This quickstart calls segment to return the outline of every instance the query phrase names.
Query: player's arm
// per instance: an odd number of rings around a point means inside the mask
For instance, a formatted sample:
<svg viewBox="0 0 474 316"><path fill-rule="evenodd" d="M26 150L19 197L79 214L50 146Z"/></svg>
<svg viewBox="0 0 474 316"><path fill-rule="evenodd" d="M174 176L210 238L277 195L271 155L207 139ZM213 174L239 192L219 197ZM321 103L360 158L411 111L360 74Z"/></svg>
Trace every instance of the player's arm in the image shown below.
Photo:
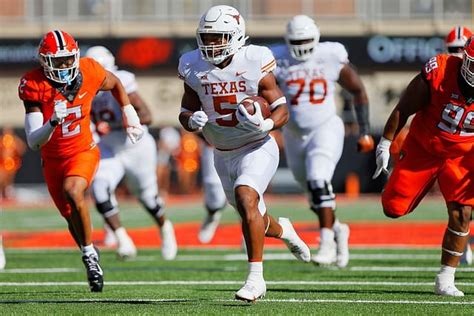
<svg viewBox="0 0 474 316"><path fill-rule="evenodd" d="M373 150L374 146L373 138L370 135L369 112L369 101L365 87L360 77L355 70L350 64L345 64L340 72L338 83L349 92L351 93L354 99L354 106L359 127L359 131L360 137L358 143L358 150L361 152L367 152Z"/></svg>
<svg viewBox="0 0 474 316"><path fill-rule="evenodd" d="M411 81L389 117L384 128L383 137L388 140L392 141L403 127L405 126L409 117L420 110L430 102L430 90L428 84L421 73L420 73Z"/></svg>
<svg viewBox="0 0 474 316"><path fill-rule="evenodd" d="M181 111L179 115L179 120L184 129L188 131L193 132L198 130L204 126L207 122L208 118L206 114L201 109L202 105L198 95L190 86L184 83L184 91L181 102Z"/></svg>
<svg viewBox="0 0 474 316"><path fill-rule="evenodd" d="M411 81L399 101L390 115L385 125L382 137L376 149L376 161L377 167L373 177L375 179L383 172L388 174L388 168L387 170L390 155L389 150L392 142L400 131L406 124L409 117L420 110L430 102L430 89L428 84L422 74L420 73Z"/></svg>
<svg viewBox="0 0 474 316"><path fill-rule="evenodd" d="M44 119L40 103L29 101L23 101L25 108L25 132L28 145L32 150L38 150L49 141L58 124L62 122L67 115L67 107L65 102L58 102L55 104L53 114L47 122L43 124Z"/></svg>
<svg viewBox="0 0 474 316"><path fill-rule="evenodd" d="M106 75L101 87L100 90L105 91L110 91L121 107L123 114L123 118L124 124L126 128L127 134L132 142L135 143L142 137L144 132L141 126L140 119L134 107L131 103L127 93L121 82L112 72L106 71Z"/></svg>
<svg viewBox="0 0 474 316"><path fill-rule="evenodd" d="M142 98L138 92L133 92L128 94L131 103L135 109L140 119L141 124L146 125L150 125L152 121L152 115L150 110L146 103Z"/></svg>
<svg viewBox="0 0 474 316"><path fill-rule="evenodd" d="M259 95L266 99L269 103L271 107L272 112L270 118L274 123L271 130L280 128L288 122L289 114L286 99L277 84L275 76L270 72L264 77L260 80L259 85Z"/></svg>

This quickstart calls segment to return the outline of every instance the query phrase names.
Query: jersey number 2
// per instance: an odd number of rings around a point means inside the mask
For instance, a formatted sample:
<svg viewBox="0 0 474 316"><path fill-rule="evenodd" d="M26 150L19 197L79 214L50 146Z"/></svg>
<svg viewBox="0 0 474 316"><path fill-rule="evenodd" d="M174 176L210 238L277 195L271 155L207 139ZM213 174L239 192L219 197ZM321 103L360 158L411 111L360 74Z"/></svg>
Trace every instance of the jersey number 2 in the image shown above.
<svg viewBox="0 0 474 316"><path fill-rule="evenodd" d="M67 114L68 114L65 120L62 125L62 129L61 129L63 138L64 137L70 137L79 134L81 131L81 127L78 121L82 116L81 106L79 105L80 106L70 107L72 108L67 108Z"/></svg>

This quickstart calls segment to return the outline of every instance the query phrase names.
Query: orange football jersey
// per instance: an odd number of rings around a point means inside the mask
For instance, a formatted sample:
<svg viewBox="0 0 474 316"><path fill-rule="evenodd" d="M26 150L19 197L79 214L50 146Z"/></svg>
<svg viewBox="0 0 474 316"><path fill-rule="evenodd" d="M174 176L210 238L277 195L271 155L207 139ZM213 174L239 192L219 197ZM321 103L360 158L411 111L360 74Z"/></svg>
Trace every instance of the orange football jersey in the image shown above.
<svg viewBox="0 0 474 316"><path fill-rule="evenodd" d="M411 136L417 138L420 144L426 145L427 149L431 151L447 158L458 156L470 151L474 142L474 100L466 100L462 94L458 85L458 80L459 70L462 63L462 59L452 56L441 54L430 59L423 68L422 72L426 80L430 87L430 103L422 108L416 115L410 127L410 132Z"/></svg>
<svg viewBox="0 0 474 316"><path fill-rule="evenodd" d="M94 144L90 127L90 114L93 99L105 80L106 75L106 71L101 65L91 58L81 58L79 66L80 74L82 81L80 87L72 100L68 100L58 88L54 87L51 83L44 75L42 68L38 68L25 74L21 80L18 90L20 99L27 101L39 103L44 117L44 123L48 121L52 115L54 107L55 100L66 100L68 115L62 124L59 124L53 133L51 138L41 149L41 154L43 158L67 158L72 156L79 152L89 150Z"/></svg>

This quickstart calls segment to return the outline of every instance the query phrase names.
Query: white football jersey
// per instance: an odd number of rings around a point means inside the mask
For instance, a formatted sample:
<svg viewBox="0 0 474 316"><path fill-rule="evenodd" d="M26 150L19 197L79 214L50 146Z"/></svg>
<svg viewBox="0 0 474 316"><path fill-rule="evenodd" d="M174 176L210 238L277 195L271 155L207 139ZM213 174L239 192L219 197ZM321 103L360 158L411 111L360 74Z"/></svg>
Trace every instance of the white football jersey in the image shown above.
<svg viewBox="0 0 474 316"><path fill-rule="evenodd" d="M339 78L340 72L344 65L349 62L347 52L342 44L335 42L321 42L314 48L314 52L310 59L304 62L298 61L292 58L286 45L276 46L272 49L277 61L277 68L274 72L280 87L286 96L289 108L290 116L289 121L285 127L300 133L306 133L312 130L319 125L327 121L331 116L336 115L335 94L335 84Z"/></svg>
<svg viewBox="0 0 474 316"><path fill-rule="evenodd" d="M106 144L110 147L115 149L116 152L122 149L133 145L127 136L123 125L122 112L120 105L117 102L110 91L100 91L93 100L92 107L92 120L94 123L102 121L107 122L112 130L109 134L95 138L98 142ZM118 77L124 87L127 94L129 94L137 91L138 87L134 74L124 70L117 70L111 72ZM147 134L148 129L145 125L143 128Z"/></svg>
<svg viewBox="0 0 474 316"><path fill-rule="evenodd" d="M230 64L221 69L206 61L201 56L200 50L196 49L181 56L178 67L179 77L198 94L202 105L202 109L210 119L203 129L203 134L207 141L217 148L226 150L238 148L250 143L263 139L267 135L260 132L243 129L240 125L235 114L237 106L245 97L257 95L259 82L262 78L275 69L276 62L269 48L260 46L251 45L243 47L234 55Z"/></svg>

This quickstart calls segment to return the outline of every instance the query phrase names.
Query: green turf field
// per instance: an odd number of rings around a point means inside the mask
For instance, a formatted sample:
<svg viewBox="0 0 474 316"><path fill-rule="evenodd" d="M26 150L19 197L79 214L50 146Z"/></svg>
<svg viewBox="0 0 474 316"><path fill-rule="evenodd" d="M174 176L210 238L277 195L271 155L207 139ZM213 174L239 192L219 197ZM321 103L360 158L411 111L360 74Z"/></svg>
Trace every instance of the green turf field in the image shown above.
<svg viewBox="0 0 474 316"><path fill-rule="evenodd" d="M467 294L462 298L446 298L433 295L434 277L439 268L440 251L435 249L351 249L351 262L346 269L324 268L298 262L287 251L267 249L265 253L265 277L268 289L266 298L252 305L233 300L234 294L242 285L247 273L246 256L237 250L222 249L216 250L181 249L176 261L168 262L161 259L159 249L140 249L136 261L118 262L113 251L103 251L101 262L105 272L105 286L103 294L89 293L79 252L72 250L6 249L7 269L0 273L0 315L19 314L23 315L70 314L151 314L242 314L287 315L291 314L346 315L396 314L401 315L474 315L474 267L461 267L457 273L457 286ZM53 208L17 207L6 208L1 221L2 229L19 231L65 229L65 223ZM358 201L340 200L338 212L340 219L347 222L370 221L386 221L377 199L365 199ZM269 203L270 212L276 216L288 216L295 221L308 221L316 219L303 201L276 200ZM400 221L445 221L447 217L442 200L425 201L416 212ZM204 211L200 202L175 204L168 207L169 217L175 222L201 221ZM137 203L122 203L122 217L126 227L149 227L153 222ZM223 222L234 222L238 220L235 212L229 208L225 214ZM94 226L101 227L100 217L93 211Z"/></svg>
<svg viewBox="0 0 474 316"><path fill-rule="evenodd" d="M2 315L13 314L125 314L260 314L268 315L309 314L338 315L344 314L455 315L472 315L474 310L474 280L472 268L459 269L457 278L459 288L467 292L464 298L444 298L432 294L434 276L438 267L438 250L352 250L353 257L349 267L345 269L325 269L293 260L285 251L266 251L265 275L268 289L266 298L254 304L249 304L233 300L234 293L241 285L246 276L246 264L244 255L236 251L201 251L193 250L181 251L176 261L168 262L161 260L158 250L141 250L136 261L118 262L111 251L102 253L102 264L104 268L106 281L103 293L89 293L84 273L77 251L47 251L13 250L7 251L9 269L0 274L0 310Z"/></svg>

